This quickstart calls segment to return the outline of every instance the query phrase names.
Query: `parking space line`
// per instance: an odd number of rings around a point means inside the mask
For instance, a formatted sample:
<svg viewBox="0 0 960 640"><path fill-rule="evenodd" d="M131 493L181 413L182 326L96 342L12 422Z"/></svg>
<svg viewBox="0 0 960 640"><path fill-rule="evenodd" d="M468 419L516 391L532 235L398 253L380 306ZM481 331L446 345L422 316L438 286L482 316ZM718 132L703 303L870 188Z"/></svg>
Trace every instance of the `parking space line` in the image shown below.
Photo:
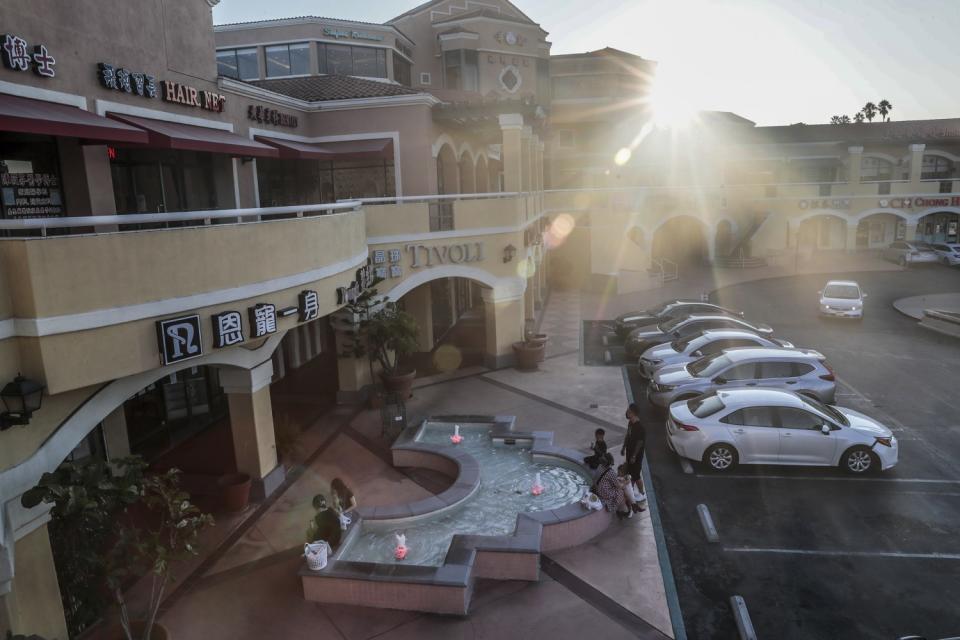
<svg viewBox="0 0 960 640"><path fill-rule="evenodd" d="M729 547L723 547L724 552L768 554L798 555L837 557L847 557L851 556L866 557L879 557L925 559L948 560L960 561L960 553L922 553L900 552L828 550L777 548Z"/></svg>
<svg viewBox="0 0 960 640"><path fill-rule="evenodd" d="M834 477L799 476L769 475L736 475L714 474L696 474L695 478L726 479L799 480L827 481L858 482L903 483L960 485L960 480L944 479L898 478L869 478L847 477L838 476Z"/></svg>

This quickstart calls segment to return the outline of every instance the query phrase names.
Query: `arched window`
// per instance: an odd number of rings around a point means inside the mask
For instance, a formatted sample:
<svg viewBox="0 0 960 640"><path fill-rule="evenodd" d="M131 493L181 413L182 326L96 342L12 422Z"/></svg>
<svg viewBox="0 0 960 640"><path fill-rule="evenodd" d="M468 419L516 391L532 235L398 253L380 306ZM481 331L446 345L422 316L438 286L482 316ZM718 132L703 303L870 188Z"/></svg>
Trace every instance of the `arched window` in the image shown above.
<svg viewBox="0 0 960 640"><path fill-rule="evenodd" d="M947 179L952 177L953 173L953 162L945 157L933 155L925 155L923 158L921 179Z"/></svg>
<svg viewBox="0 0 960 640"><path fill-rule="evenodd" d="M887 160L880 158L867 156L862 158L861 171L861 179L869 181L875 180L877 181L893 179L894 165Z"/></svg>

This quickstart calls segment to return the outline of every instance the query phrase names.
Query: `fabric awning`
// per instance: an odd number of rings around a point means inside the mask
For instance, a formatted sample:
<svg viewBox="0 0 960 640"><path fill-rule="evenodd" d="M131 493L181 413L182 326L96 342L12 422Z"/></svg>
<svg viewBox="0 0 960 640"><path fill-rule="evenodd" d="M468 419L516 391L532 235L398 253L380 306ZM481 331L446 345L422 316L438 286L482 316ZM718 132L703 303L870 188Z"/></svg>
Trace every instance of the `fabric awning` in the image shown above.
<svg viewBox="0 0 960 640"><path fill-rule="evenodd" d="M102 117L73 106L4 94L0 94L0 131L69 137L115 143L146 143L148 139L147 132L117 121Z"/></svg>
<svg viewBox="0 0 960 640"><path fill-rule="evenodd" d="M256 136L256 140L272 146L278 149L281 158L300 159L335 160L359 160L380 159L393 160L392 139L378 139L356 140L333 142L311 143L260 136Z"/></svg>
<svg viewBox="0 0 960 640"><path fill-rule="evenodd" d="M165 121L121 114L107 113L111 118L144 130L148 135L148 144L153 147L183 150L200 151L248 157L278 157L278 152L275 148L225 130Z"/></svg>

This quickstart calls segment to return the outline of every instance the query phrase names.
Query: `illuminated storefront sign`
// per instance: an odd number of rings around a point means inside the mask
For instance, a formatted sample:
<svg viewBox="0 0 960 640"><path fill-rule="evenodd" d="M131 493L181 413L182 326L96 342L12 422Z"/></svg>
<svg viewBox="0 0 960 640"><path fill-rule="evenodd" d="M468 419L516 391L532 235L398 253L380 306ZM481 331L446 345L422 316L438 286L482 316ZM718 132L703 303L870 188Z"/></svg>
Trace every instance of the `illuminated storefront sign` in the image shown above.
<svg viewBox="0 0 960 640"><path fill-rule="evenodd" d="M960 196L934 197L929 197L918 196L910 198L900 198L882 199L878 201L880 207L900 208L927 207L956 207L960 206Z"/></svg>
<svg viewBox="0 0 960 640"><path fill-rule="evenodd" d="M162 91L162 97L164 101L203 109L219 113L224 110L226 98L222 95L188 86L177 82L167 81L161 81Z"/></svg>

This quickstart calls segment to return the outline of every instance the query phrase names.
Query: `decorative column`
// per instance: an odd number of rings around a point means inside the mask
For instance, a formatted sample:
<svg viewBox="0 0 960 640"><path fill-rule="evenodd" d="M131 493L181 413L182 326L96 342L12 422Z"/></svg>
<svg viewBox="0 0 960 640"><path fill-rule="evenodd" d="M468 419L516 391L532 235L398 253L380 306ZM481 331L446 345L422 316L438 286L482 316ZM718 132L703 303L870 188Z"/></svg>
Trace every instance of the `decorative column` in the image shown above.
<svg viewBox="0 0 960 640"><path fill-rule="evenodd" d="M912 184L918 189L922 174L922 165L925 148L925 144L912 144L909 146L910 152L910 172L909 179Z"/></svg>
<svg viewBox="0 0 960 640"><path fill-rule="evenodd" d="M861 183L863 146L850 146L848 149L849 156L848 173L848 183L851 185L857 185Z"/></svg>
<svg viewBox="0 0 960 640"><path fill-rule="evenodd" d="M517 192L522 191L522 140L523 118L522 114L500 114L499 119L502 135L501 159L504 179L503 190L507 192Z"/></svg>
<svg viewBox="0 0 960 640"><path fill-rule="evenodd" d="M42 524L32 523L26 532L20 528L15 545L13 580L10 584L10 591L0 597L0 634L9 630L16 634L37 634L45 638L68 638L57 577L46 523L49 519L48 515L41 519Z"/></svg>
<svg viewBox="0 0 960 640"><path fill-rule="evenodd" d="M499 291L495 289L483 289L480 294L484 302L486 343L485 344L485 365L492 369L506 367L513 363L514 357L512 347L513 343L523 340L524 318L524 294L520 291Z"/></svg>
<svg viewBox="0 0 960 640"><path fill-rule="evenodd" d="M285 470L278 462L270 392L270 385L273 374L272 359L267 361L250 370L224 367L220 369L220 382L228 398L231 428L237 471L250 475L252 482L251 496L257 500L261 500L270 495L281 485L285 477Z"/></svg>
<svg viewBox="0 0 960 640"><path fill-rule="evenodd" d="M527 193L533 189L532 182L532 129L529 125L522 127L521 138L521 190Z"/></svg>

